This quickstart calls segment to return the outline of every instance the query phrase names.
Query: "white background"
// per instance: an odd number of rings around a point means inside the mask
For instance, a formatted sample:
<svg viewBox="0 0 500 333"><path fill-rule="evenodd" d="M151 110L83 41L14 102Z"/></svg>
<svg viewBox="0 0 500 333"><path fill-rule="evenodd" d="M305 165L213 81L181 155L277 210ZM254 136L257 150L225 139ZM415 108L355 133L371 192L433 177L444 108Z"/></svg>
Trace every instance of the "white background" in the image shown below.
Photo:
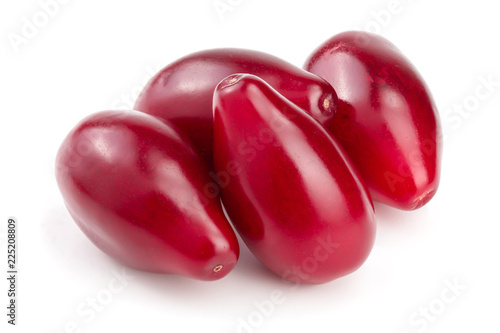
<svg viewBox="0 0 500 333"><path fill-rule="evenodd" d="M500 230L499 203L500 83L500 18L492 0L459 1L401 0L392 15L375 15L393 8L391 0L359 1L309 1L221 0L233 6L220 17L213 6L213 1L119 1L73 0L61 5L45 23L38 0L3 1L0 7L0 172L1 268L6 271L6 218L16 216L19 224L19 289L18 327L6 325L6 279L1 278L1 331L38 332L71 332L75 322L79 332L139 331L152 332L444 332L499 331ZM218 47L250 48L272 53L301 67L308 54L331 35L350 29L374 30L394 42L421 72L432 91L441 115L445 137L441 187L433 200L416 212L403 212L377 205L378 234L373 252L361 269L349 276L320 286L304 286L294 290L266 270L244 247L237 268L223 280L207 283L176 276L153 275L129 270L133 278L109 300L109 284L122 268L95 248L78 229L66 211L54 179L54 155L67 132L84 116L100 110L131 107L136 95L153 72L181 56L199 50ZM26 19L33 22L33 15L41 28L16 48L8 39L21 34ZM271 292L283 292L283 302L263 311L256 304L269 305ZM497 81L487 97L475 98L476 90L488 91L481 80ZM87 303L96 296L106 303L95 312ZM430 307L431 318L425 320L418 312ZM448 284L458 283L465 290L449 291ZM254 326L243 328L242 320Z"/></svg>

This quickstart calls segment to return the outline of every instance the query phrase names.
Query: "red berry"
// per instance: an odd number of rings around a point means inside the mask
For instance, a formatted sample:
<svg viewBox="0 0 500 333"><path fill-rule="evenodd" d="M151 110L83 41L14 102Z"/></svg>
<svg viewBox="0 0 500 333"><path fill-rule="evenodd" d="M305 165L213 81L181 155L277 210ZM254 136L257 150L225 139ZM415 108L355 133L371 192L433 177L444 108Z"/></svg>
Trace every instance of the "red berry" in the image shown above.
<svg viewBox="0 0 500 333"><path fill-rule="evenodd" d="M247 73L259 76L291 101L311 114L320 121L326 121L336 112L337 98L331 86L322 79L283 60L265 53L250 50L236 49L215 49L198 52L184 57L172 63L159 72L146 86L137 100L134 109L147 113L169 121L191 139L196 148L209 164L212 165L213 121L212 108L212 99L215 88L220 81L229 75L239 73Z"/></svg>
<svg viewBox="0 0 500 333"><path fill-rule="evenodd" d="M204 162L175 130L165 123L149 115L139 112L107 111L94 114L84 119L70 132L60 147L57 157L56 178L67 208L74 220L87 237L105 253L134 268L148 271L179 274L202 280L214 280L225 276L235 266L239 253L237 239L222 210L218 196L205 193L205 186L211 182Z"/></svg>
<svg viewBox="0 0 500 333"><path fill-rule="evenodd" d="M252 75L235 75L225 79L217 86L214 96L214 164L219 177L225 180L221 183L221 196L228 215L250 250L271 270L287 279L300 283L324 283L352 272L365 261L374 243L375 229L373 207L367 191L357 172L336 141L311 117L259 78Z"/></svg>
<svg viewBox="0 0 500 333"><path fill-rule="evenodd" d="M305 65L305 69L326 79L334 88L339 98L338 113L325 124L328 131L338 139L357 167L366 183L374 200L405 210L416 209L424 205L434 196L439 184L442 143L439 116L428 88L416 70L394 45L382 37L364 32L345 32L331 38L324 43L310 56Z"/></svg>

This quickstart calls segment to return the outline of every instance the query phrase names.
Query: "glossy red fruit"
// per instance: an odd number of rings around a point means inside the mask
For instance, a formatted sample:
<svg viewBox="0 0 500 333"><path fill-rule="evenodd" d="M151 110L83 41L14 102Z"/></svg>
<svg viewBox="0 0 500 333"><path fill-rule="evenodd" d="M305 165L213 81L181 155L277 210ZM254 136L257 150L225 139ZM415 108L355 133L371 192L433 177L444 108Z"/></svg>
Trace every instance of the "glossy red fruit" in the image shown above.
<svg viewBox="0 0 500 333"><path fill-rule="evenodd" d="M422 78L411 64L392 43L377 35L361 32L346 32L335 36L325 42L310 56L305 65L306 69L324 78L332 85L339 97L338 112L325 126L340 142L355 164L366 183L374 200L405 210L413 210L425 205L434 195L438 188L440 173L440 165L442 146L439 116L430 93Z"/></svg>
<svg viewBox="0 0 500 333"><path fill-rule="evenodd" d="M57 155L56 178L67 208L76 223L89 239L104 252L131 267L147 271L178 274L201 280L215 280L221 278L231 271L238 259L239 249L236 237L223 212L218 198L208 197L203 193L203 188L210 180L203 161L175 130L158 119L140 112L107 111L94 114L81 121L68 135L62 144Z"/></svg>
<svg viewBox="0 0 500 333"><path fill-rule="evenodd" d="M308 112L321 122L325 121L331 117L336 110L337 100L336 94L329 84L322 79L283 60L265 53L250 50L238 49L214 49L199 52L186 56L170 64L153 77L141 93L137 100L134 108L169 121L189 137L199 152L211 166L212 160L213 127L212 104L214 89L220 81L229 75L237 73L247 73L259 76L291 101Z"/></svg>
<svg viewBox="0 0 500 333"><path fill-rule="evenodd" d="M300 283L323 283L353 272L365 261L374 243L375 228L373 207L367 191L357 173L335 140L312 118L257 77L250 75L234 75L223 80L218 86L214 95L214 163L220 183L222 200L228 215L250 250L271 270L287 279Z"/></svg>

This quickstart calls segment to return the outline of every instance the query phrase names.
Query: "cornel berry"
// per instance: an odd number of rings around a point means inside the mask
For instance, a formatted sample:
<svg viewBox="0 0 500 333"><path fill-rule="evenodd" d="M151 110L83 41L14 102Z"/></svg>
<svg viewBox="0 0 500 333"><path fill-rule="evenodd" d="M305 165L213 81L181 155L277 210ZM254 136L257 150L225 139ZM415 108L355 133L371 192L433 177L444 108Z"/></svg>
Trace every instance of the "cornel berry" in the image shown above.
<svg viewBox="0 0 500 333"><path fill-rule="evenodd" d="M339 98L338 112L323 126L338 139L357 167L366 183L374 200L405 210L412 210L422 207L435 195L439 184L442 143L439 116L431 94L424 81L415 68L392 43L380 36L363 32L352 31L339 34L326 41L306 61L305 68L327 80L335 90Z"/></svg>

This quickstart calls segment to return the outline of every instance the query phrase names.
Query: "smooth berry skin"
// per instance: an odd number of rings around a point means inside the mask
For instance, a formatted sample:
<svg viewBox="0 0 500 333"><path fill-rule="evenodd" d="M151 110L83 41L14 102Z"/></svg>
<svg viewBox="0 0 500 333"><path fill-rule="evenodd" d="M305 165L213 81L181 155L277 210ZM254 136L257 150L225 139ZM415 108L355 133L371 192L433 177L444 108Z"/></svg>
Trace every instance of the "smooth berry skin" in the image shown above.
<svg viewBox="0 0 500 333"><path fill-rule="evenodd" d="M85 118L67 135L58 152L56 163L56 178L66 206L77 225L94 244L108 255L133 268L153 272L178 274L200 280L217 280L228 274L235 265L239 255L239 248L236 236L224 214L218 197L204 194L204 186L211 181L204 162L176 131L167 124L149 115L135 111L103 111Z"/></svg>
<svg viewBox="0 0 500 333"><path fill-rule="evenodd" d="M221 189L221 197L226 211L237 231L255 256L270 269L285 279L301 284L317 284L327 282L355 271L367 258L373 246L376 228L372 203L366 188L355 169L336 141L311 117L284 97L258 77L246 74L229 76L219 84L214 95L214 163Z"/></svg>
<svg viewBox="0 0 500 333"><path fill-rule="evenodd" d="M170 122L188 137L205 160L212 166L213 126L212 101L215 88L220 81L229 75L239 73L247 73L257 75L263 79L287 98L312 115L320 122L326 121L336 112L337 98L335 92L326 81L281 59L265 53L250 50L229 48L206 50L188 55L168 65L153 77L143 90L137 100L134 109L153 115Z"/></svg>
<svg viewBox="0 0 500 333"><path fill-rule="evenodd" d="M338 139L359 170L370 191L373 200L404 210L412 210L422 207L435 195L439 184L442 147L441 127L438 112L430 92L423 79L413 66L392 43L382 37L372 34L354 31L339 34L326 41L307 60L303 68L324 78L333 86L339 98L338 112L324 125L330 133Z"/></svg>

